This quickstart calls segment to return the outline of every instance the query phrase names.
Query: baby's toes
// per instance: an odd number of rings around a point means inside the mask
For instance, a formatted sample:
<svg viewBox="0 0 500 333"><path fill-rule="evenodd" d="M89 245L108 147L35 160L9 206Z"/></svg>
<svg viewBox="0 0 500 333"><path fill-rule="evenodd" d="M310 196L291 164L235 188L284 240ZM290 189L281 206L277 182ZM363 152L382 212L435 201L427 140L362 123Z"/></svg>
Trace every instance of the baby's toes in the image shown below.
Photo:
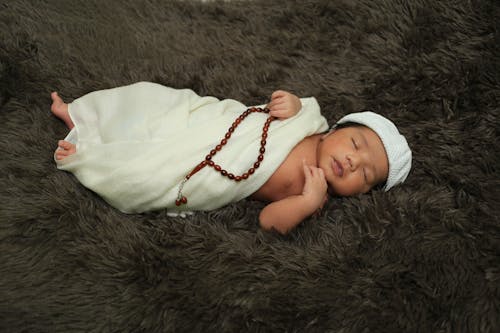
<svg viewBox="0 0 500 333"><path fill-rule="evenodd" d="M58 149L55 153L55 156L57 160L61 160L68 156L68 152L67 151L62 149Z"/></svg>
<svg viewBox="0 0 500 333"><path fill-rule="evenodd" d="M58 142L58 146L63 149L65 150L69 150L71 149L73 145L69 142L64 140L59 140Z"/></svg>
<svg viewBox="0 0 500 333"><path fill-rule="evenodd" d="M52 92L51 95L51 99L52 99L54 103L58 104L62 104L64 103L62 99L58 94L57 92Z"/></svg>

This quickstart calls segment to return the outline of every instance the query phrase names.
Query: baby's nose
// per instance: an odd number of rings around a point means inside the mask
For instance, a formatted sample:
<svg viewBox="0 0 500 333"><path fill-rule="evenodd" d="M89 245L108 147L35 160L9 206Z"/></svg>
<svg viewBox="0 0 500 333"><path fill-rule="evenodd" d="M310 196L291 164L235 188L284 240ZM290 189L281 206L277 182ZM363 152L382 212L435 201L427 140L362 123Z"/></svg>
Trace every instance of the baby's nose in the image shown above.
<svg viewBox="0 0 500 333"><path fill-rule="evenodd" d="M347 160L349 165L349 169L352 171L354 171L358 168L360 161L359 157L355 154L349 154L351 155L347 155Z"/></svg>

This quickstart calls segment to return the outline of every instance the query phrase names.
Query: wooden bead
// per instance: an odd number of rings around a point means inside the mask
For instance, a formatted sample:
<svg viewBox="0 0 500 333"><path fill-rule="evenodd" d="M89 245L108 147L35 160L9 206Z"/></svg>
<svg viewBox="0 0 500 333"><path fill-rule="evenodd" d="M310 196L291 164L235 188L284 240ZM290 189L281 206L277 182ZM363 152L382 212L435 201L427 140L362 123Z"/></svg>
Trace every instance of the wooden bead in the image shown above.
<svg viewBox="0 0 500 333"><path fill-rule="evenodd" d="M260 166L260 162L255 162L253 166L255 169L259 168Z"/></svg>
<svg viewBox="0 0 500 333"><path fill-rule="evenodd" d="M258 161L261 162L263 161L264 157L261 153L258 157Z"/></svg>

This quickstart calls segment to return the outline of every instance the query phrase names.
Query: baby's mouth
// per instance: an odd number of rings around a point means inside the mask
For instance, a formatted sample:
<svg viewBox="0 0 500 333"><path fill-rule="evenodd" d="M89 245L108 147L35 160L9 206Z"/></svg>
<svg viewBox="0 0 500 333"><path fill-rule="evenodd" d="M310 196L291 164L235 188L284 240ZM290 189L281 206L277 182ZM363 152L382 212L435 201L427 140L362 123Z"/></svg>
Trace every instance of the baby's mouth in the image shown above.
<svg viewBox="0 0 500 333"><path fill-rule="evenodd" d="M335 175L339 177L342 177L344 172L342 165L334 158L332 158L332 168Z"/></svg>

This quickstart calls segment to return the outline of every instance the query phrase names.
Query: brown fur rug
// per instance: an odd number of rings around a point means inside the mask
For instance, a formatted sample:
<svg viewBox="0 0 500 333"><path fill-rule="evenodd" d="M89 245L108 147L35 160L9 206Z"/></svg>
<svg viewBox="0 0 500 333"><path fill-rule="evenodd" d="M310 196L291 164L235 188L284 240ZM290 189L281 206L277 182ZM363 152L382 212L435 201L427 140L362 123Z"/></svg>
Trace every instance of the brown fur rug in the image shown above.
<svg viewBox="0 0 500 333"><path fill-rule="evenodd" d="M500 176L500 23L500 7L497 1L372 0L296 1L183 1L13 0L0 3L0 332L492 332L500 332ZM50 114L50 92L57 89L68 102L90 91L142 81L151 81L178 88L191 88L200 94L240 100L246 104L265 103L274 89L287 89L301 96L316 96L325 115L332 122L349 112L371 109L394 120L414 151L413 170L405 184L386 193L378 191L352 198L331 198L320 216L311 218L287 236L261 231L257 225L261 202L244 201L184 219L168 217L164 211L133 215L123 215L78 183L72 175L56 169L52 156L57 140L66 136L64 125Z"/></svg>

